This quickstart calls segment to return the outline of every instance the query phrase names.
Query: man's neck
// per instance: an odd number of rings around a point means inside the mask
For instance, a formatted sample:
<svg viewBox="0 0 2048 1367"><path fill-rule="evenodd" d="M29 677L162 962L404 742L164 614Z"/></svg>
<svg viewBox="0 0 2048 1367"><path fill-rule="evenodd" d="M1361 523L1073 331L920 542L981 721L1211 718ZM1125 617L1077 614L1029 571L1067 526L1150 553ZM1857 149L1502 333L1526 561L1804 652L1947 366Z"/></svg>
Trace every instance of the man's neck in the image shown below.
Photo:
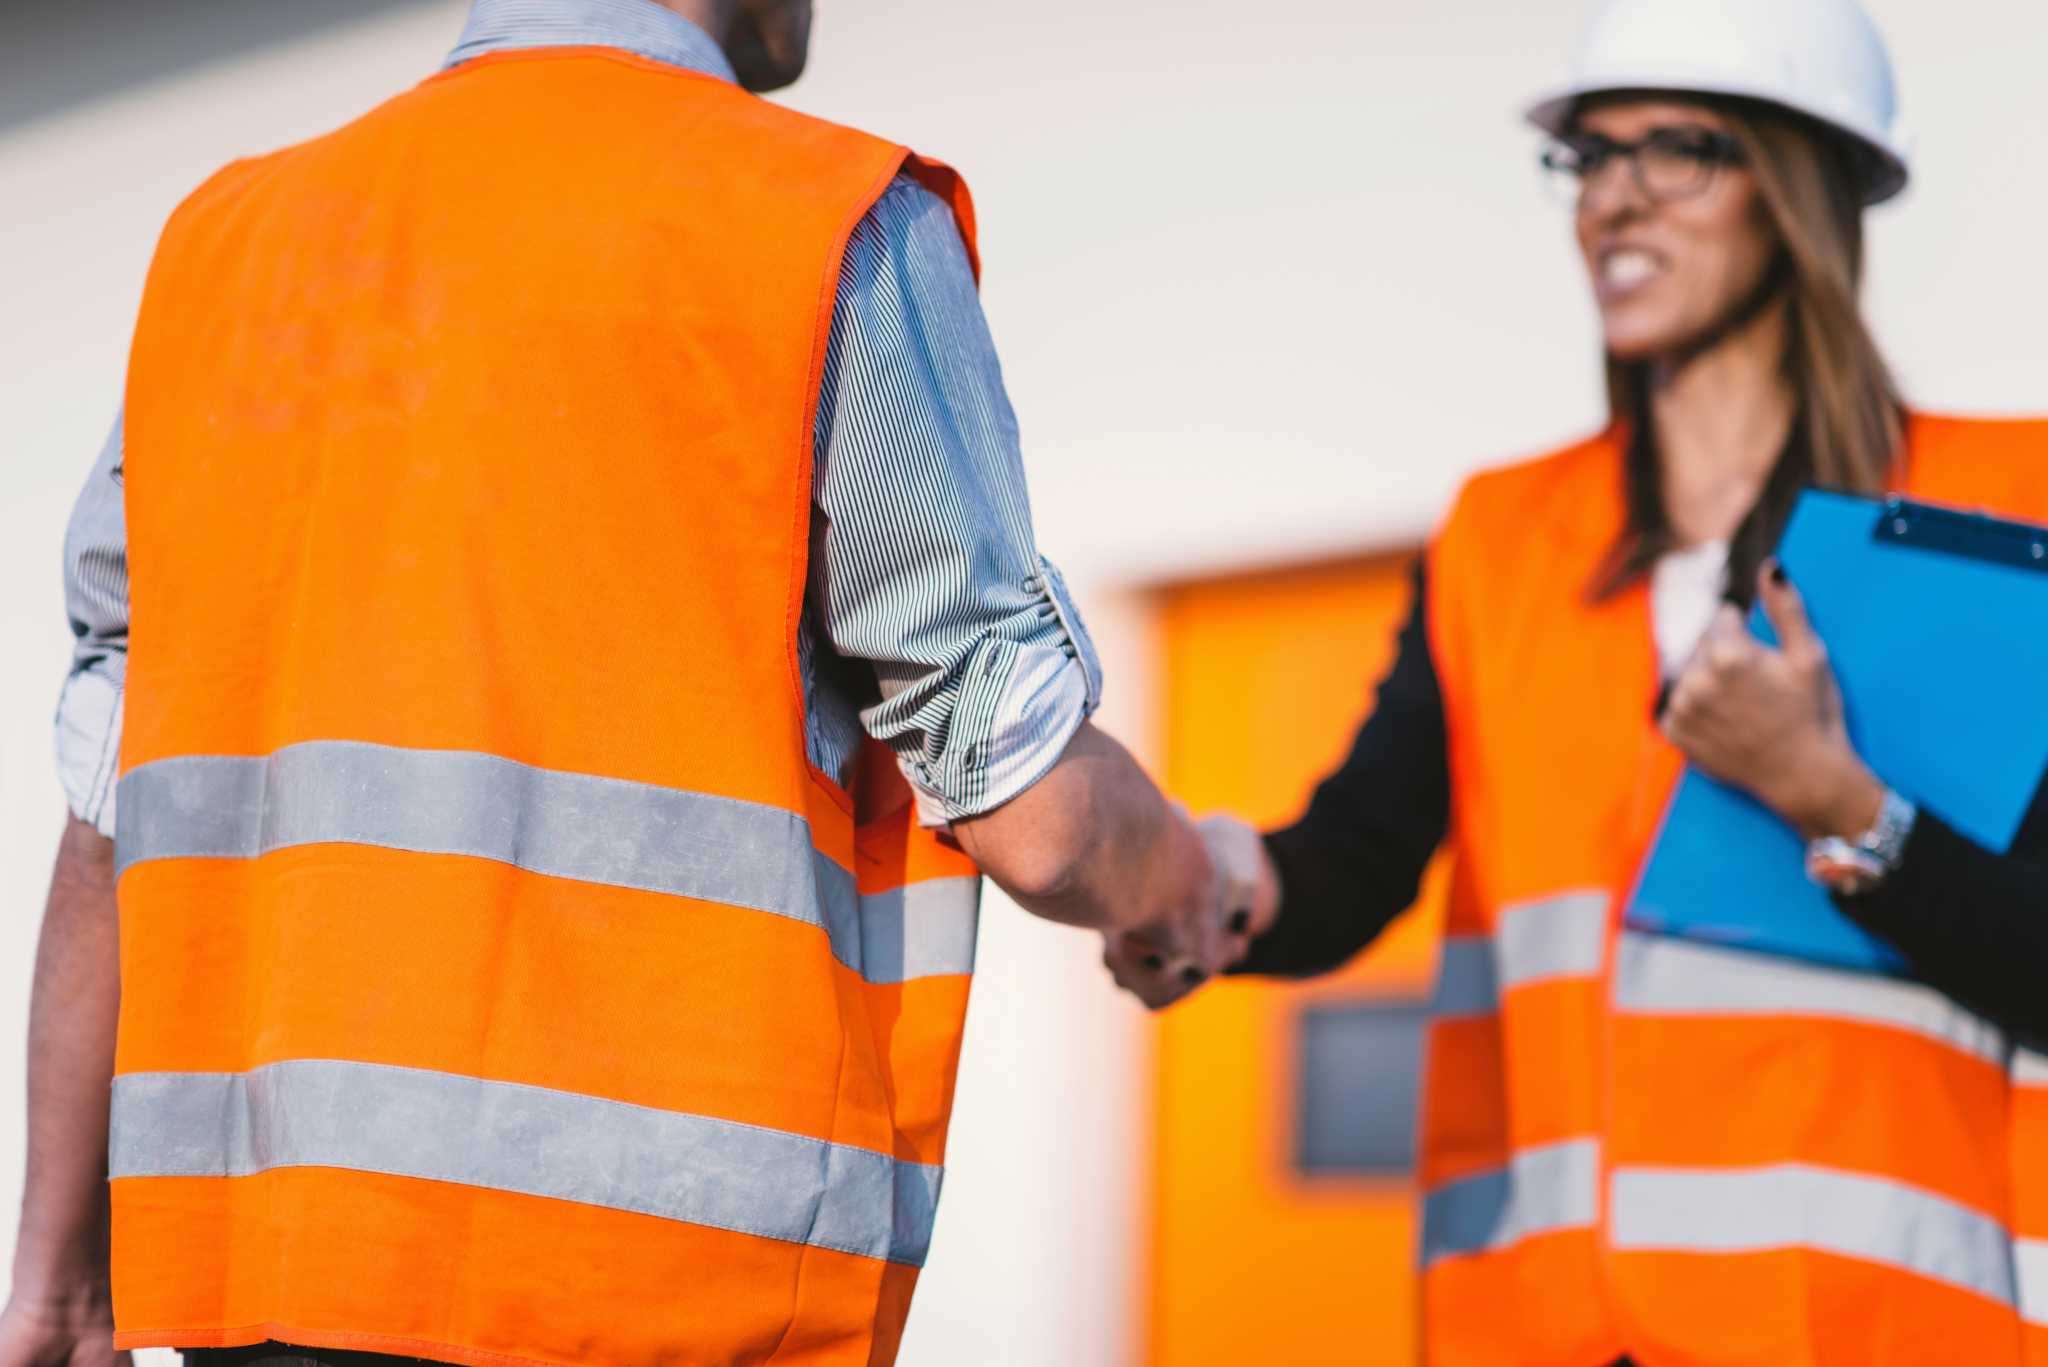
<svg viewBox="0 0 2048 1367"><path fill-rule="evenodd" d="M722 49L729 48L738 9L738 0L649 0L653 3L676 14L703 29Z"/></svg>
<svg viewBox="0 0 2048 1367"><path fill-rule="evenodd" d="M1762 492L1782 451L1796 412L1797 399L1783 372L1788 320L1783 301L1768 306L1702 352L1653 366L1650 411L1655 430L1670 524L1683 545L1729 538Z"/></svg>

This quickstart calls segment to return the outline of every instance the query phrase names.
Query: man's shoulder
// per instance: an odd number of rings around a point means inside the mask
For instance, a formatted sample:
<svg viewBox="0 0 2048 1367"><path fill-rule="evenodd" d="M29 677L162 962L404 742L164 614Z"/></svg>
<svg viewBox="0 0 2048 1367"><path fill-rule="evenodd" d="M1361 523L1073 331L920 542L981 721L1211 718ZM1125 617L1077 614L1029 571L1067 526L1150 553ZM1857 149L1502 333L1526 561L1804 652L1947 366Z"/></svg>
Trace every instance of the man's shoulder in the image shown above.
<svg viewBox="0 0 2048 1367"><path fill-rule="evenodd" d="M942 233L949 244L960 236L953 206L935 190L908 170L898 172L869 208L865 217L866 226L876 245L892 254L899 253L914 244L941 240L937 235Z"/></svg>
<svg viewBox="0 0 2048 1367"><path fill-rule="evenodd" d="M722 137L766 140L788 155L839 158L864 154L885 160L900 159L908 151L896 140L750 93L729 81L623 51L581 49L549 53L551 61L529 63L536 70L518 71L517 55L484 57L476 62L478 76L490 72L488 79L550 84L553 68L573 73L580 68L592 77L585 89L603 91L619 100L619 113L632 113L635 124L654 137L692 130L708 120ZM581 82L572 74L560 83ZM441 79L459 75L460 67Z"/></svg>
<svg viewBox="0 0 2048 1367"><path fill-rule="evenodd" d="M345 144L353 133L383 116L418 91L418 86L392 96L340 126L299 141L237 159L221 167L189 193L173 212L167 234L174 232L179 220L227 205L256 189L272 176L328 148Z"/></svg>
<svg viewBox="0 0 2048 1367"><path fill-rule="evenodd" d="M722 80L627 54L578 50L499 53L454 67L394 95L337 128L300 142L230 163L197 187L174 212L171 224L225 208L268 185L304 179L357 183L376 179L375 165L396 156L457 155L456 144L468 140L488 144L479 155L505 158L509 149L475 133L499 126L492 113L523 106L519 119L531 123L535 102L573 109L588 125L557 138L565 163L593 167L590 149L601 144L609 153L595 162L629 169L628 179L643 181L693 139L720 144L718 163L733 168L780 167L781 174L739 176L759 195L807 200L838 186L846 193L873 193L861 187L901 186L908 150L890 140L760 98ZM902 187L897 212L909 220L925 209L928 194L916 183ZM519 150L529 169L545 150L528 145ZM504 170L515 174L520 163L507 159Z"/></svg>

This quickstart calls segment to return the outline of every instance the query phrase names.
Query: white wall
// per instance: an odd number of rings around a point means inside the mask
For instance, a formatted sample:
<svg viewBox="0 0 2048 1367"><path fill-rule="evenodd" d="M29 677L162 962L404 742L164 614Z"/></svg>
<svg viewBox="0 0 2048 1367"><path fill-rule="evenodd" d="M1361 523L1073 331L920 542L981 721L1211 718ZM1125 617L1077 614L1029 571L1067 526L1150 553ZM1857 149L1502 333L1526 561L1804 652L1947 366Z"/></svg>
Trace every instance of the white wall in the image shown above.
<svg viewBox="0 0 2048 1367"><path fill-rule="evenodd" d="M1557 214L1541 195L1515 105L1562 62L1577 0L1302 0L1282 8L1183 0L1041 0L1034 4L841 0L823 10L813 71L792 102L905 139L962 167L977 188L985 227L986 294L1028 441L1042 538L1090 600L1124 730L1143 731L1144 622L1109 586L1171 573L1414 537L1467 468L1571 434L1597 419L1591 324ZM48 758L48 714L67 646L56 579L62 516L116 405L128 327L155 232L177 197L223 160L327 128L434 65L459 24L459 0L446 0L170 79L0 136L0 699L0 1202L20 1169L20 1041L33 933L61 807ZM1110 1365L1135 1343L1142 1035L1135 1015L1106 995L1087 942L990 907L947 1199L906 1362ZM2034 0L1878 0L1923 154L1919 189L1875 220L1872 312L1911 392L1926 403L1979 409L2048 409L2048 277L2035 256L2048 206L2037 150L2048 138L2048 9Z"/></svg>
<svg viewBox="0 0 2048 1367"><path fill-rule="evenodd" d="M459 28L462 6L453 0L438 9L326 33L317 42L208 67L0 135L0 909L0 1245L11 1249L23 1143L22 1058L34 941L49 862L64 813L51 759L50 716L70 646L61 597L60 550L65 517L118 406L129 333L155 236L174 203L223 161L330 128L423 72Z"/></svg>
<svg viewBox="0 0 2048 1367"><path fill-rule="evenodd" d="M1312 0L1272 7L1199 0L1051 0L1006 6L899 2L822 11L818 62L797 103L899 135L968 172L986 216L987 295L1026 430L1045 539L1089 578L1144 575L1411 536L1428 522L1464 471L1574 433L1598 420L1592 316L1567 249L1566 225L1536 181L1533 138L1516 117L1525 94L1559 76L1584 0ZM2048 184L2034 169L2048 124L2048 8L2033 0L1874 0L1870 7L1893 42L1924 175L1908 198L1874 216L1872 313L1912 395L1945 406L2048 409L2048 274L2037 263Z"/></svg>

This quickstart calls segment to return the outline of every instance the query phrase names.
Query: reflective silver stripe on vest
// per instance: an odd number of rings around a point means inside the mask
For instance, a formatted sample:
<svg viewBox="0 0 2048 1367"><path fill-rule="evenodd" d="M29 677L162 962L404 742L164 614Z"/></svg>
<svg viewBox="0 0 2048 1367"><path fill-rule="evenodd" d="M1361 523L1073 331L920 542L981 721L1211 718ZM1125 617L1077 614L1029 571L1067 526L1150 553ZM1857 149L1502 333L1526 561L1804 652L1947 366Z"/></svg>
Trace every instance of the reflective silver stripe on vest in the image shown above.
<svg viewBox="0 0 2048 1367"><path fill-rule="evenodd" d="M2048 1328L2048 1241L2023 1239L2016 1241L2014 1248L2015 1268L2022 1317L2031 1323Z"/></svg>
<svg viewBox="0 0 2048 1367"><path fill-rule="evenodd" d="M279 1062L241 1074L134 1073L114 1079L110 1171L112 1178L245 1176L279 1168L326 1167L436 1181L571 1201L914 1265L924 1261L940 1188L941 1170L866 1150L764 1128L541 1088L439 1072L332 1060Z"/></svg>
<svg viewBox="0 0 2048 1367"><path fill-rule="evenodd" d="M1741 1169L1617 1168L1612 1175L1611 1238L1616 1249L1716 1253L1738 1253L1787 1248L1807 1248L1883 1264L1966 1289L2009 1305L2016 1299L2008 1233L1998 1220L1931 1192L1884 1178L1799 1163Z"/></svg>
<svg viewBox="0 0 2048 1367"><path fill-rule="evenodd" d="M1482 1015L1497 1011L1503 991L1547 979L1597 976L1602 969L1605 952L1609 898L1605 892L1581 891L1521 904L1503 910L1495 935L1448 935L1444 938L1432 1010L1442 1016Z"/></svg>
<svg viewBox="0 0 2048 1367"><path fill-rule="evenodd" d="M2022 1317L2032 1323L2048 1329L2048 1239L2017 1239L2014 1246L2015 1267ZM2048 1088L2048 1055L2023 1047L2017 1047L2012 1061L2011 1074L2014 1085L2029 1088Z"/></svg>
<svg viewBox="0 0 2048 1367"><path fill-rule="evenodd" d="M895 983L924 977L971 973L975 962L982 881L978 876L944 878L912 883L891 891L860 895L860 962L852 965L870 982Z"/></svg>
<svg viewBox="0 0 2048 1367"><path fill-rule="evenodd" d="M1503 991L1543 979L1599 975L1605 954L1609 897L1605 892L1579 892L1509 908L1503 912L1495 938L1499 948L1499 973Z"/></svg>
<svg viewBox="0 0 2048 1367"><path fill-rule="evenodd" d="M1498 1010L1499 994L1493 943L1490 936L1447 935L1442 942L1437 979L1431 1003L1431 1014L1441 1017L1473 1016L1490 1014Z"/></svg>
<svg viewBox="0 0 2048 1367"><path fill-rule="evenodd" d="M862 900L851 874L815 849L803 818L771 806L634 782L542 769L479 753L406 749L343 740L292 745L265 757L194 756L164 759L138 767L121 780L117 805L117 868L168 857L251 858L292 846L333 842L491 859L539 874L745 907L823 927L838 960L875 983L972 971L978 913L979 879L948 879Z"/></svg>
<svg viewBox="0 0 2048 1367"><path fill-rule="evenodd" d="M1439 1258L1499 1250L1531 1235L1567 1228L1590 1227L1598 1217L1599 1149L1596 1139L1586 1138L1516 1152L1507 1166L1452 1182L1427 1193L1423 1201L1421 1262L1426 1267Z"/></svg>
<svg viewBox="0 0 2048 1367"><path fill-rule="evenodd" d="M1714 1014L1817 1017L1884 1026L1920 1035L2004 1067L2008 1053L1999 1029L1932 988L1916 983L1668 937L1624 931L1617 959L1615 994L1619 1011L1651 1014Z"/></svg>

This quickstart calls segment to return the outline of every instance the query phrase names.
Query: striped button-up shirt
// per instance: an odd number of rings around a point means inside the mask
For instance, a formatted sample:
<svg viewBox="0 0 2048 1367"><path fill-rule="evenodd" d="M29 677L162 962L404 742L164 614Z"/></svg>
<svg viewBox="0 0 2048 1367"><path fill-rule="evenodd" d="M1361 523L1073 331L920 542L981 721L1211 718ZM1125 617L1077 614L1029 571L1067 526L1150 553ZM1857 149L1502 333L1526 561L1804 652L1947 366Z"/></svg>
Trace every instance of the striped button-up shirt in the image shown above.
<svg viewBox="0 0 2048 1367"><path fill-rule="evenodd" d="M865 733L893 749L929 824L989 812L1044 775L1099 700L1100 667L1059 574L1035 549L1016 424L962 239L947 205L906 177L889 188L854 231L843 265L818 406L810 577L797 648L809 702L807 748L818 767L845 780ZM111 836L127 643L128 587L122 490L123 431L118 420L74 510L65 549L67 604L76 644L56 723L60 771L73 812ZM707 33L650 0L476 0L450 66L499 49L606 45L732 81L733 69ZM705 721L678 715L678 727Z"/></svg>

